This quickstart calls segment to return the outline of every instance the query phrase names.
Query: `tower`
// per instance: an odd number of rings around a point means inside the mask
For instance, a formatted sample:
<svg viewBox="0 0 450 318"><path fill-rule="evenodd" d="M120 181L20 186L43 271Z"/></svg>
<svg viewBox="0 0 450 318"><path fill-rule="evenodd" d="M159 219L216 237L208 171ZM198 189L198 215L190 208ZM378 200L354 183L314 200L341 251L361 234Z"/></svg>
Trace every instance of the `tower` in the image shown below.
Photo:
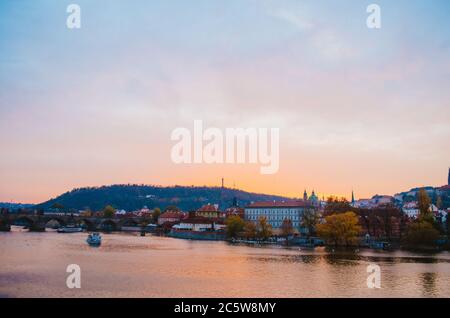
<svg viewBox="0 0 450 318"><path fill-rule="evenodd" d="M352 189L351 202L352 203L356 202L355 201L354 197L354 193Z"/></svg>
<svg viewBox="0 0 450 318"><path fill-rule="evenodd" d="M450 185L450 169L449 167L448 178L448 185Z"/></svg>
<svg viewBox="0 0 450 318"><path fill-rule="evenodd" d="M306 190L307 189L304 190L303 199L305 201L307 201L308 197Z"/></svg>
<svg viewBox="0 0 450 318"><path fill-rule="evenodd" d="M309 203L310 201L313 205L317 205L319 202L319 200L315 193L315 191L313 190L310 197L309 198Z"/></svg>
<svg viewBox="0 0 450 318"><path fill-rule="evenodd" d="M223 176L221 180L222 182L222 188L224 188L224 180Z"/></svg>

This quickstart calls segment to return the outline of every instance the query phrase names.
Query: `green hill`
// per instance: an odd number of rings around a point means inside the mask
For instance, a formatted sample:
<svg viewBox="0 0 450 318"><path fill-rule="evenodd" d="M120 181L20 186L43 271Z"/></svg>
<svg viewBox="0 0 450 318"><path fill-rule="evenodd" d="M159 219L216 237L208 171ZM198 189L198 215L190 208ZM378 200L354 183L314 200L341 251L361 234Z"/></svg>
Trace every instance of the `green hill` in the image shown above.
<svg viewBox="0 0 450 318"><path fill-rule="evenodd" d="M162 209L170 205L174 205L185 211L197 209L203 205L209 203L214 204L218 203L221 209L231 206L235 197L240 206L244 206L252 201L286 200L286 197L254 193L234 189L217 187L199 187L177 186L167 187L143 185L111 185L109 186L78 188L74 189L48 201L35 205L39 209L46 209L50 208L55 204L60 204L66 209L74 209L78 210L88 208L94 211L99 210L107 205L111 205L118 209L122 209L129 211L140 209L144 206L151 208L158 207Z"/></svg>

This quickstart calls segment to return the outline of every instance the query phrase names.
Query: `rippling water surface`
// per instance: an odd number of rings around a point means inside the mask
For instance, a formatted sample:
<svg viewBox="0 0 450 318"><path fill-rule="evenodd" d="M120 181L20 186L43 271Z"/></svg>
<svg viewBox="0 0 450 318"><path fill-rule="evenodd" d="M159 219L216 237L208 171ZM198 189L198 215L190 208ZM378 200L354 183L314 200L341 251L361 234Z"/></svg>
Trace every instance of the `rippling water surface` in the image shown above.
<svg viewBox="0 0 450 318"><path fill-rule="evenodd" d="M304 251L294 248L233 246L224 242L193 241L151 236L141 237L137 235L120 233L104 234L102 246L98 248L89 247L85 242L87 233L59 234L55 232L31 233L14 226L11 233L0 233L0 297L205 297L450 297L450 254L446 252L435 254L420 254L401 251L391 252L361 251L357 253L339 253L331 254L322 249L314 251ZM66 267L70 264L78 264L81 268L81 289L68 289L66 285ZM365 270L370 263L377 263L381 268L381 289L369 289L366 282L368 274Z"/></svg>

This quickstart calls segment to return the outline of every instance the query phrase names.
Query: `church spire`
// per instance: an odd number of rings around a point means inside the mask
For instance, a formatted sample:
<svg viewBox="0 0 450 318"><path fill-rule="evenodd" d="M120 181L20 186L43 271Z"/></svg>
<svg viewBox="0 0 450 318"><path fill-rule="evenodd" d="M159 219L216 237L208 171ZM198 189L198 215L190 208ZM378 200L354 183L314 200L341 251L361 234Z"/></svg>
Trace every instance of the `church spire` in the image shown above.
<svg viewBox="0 0 450 318"><path fill-rule="evenodd" d="M354 203L355 201L354 197L354 193L352 189L351 203Z"/></svg>
<svg viewBox="0 0 450 318"><path fill-rule="evenodd" d="M308 196L305 188L303 196L303 200L307 201L306 200L308 199Z"/></svg>

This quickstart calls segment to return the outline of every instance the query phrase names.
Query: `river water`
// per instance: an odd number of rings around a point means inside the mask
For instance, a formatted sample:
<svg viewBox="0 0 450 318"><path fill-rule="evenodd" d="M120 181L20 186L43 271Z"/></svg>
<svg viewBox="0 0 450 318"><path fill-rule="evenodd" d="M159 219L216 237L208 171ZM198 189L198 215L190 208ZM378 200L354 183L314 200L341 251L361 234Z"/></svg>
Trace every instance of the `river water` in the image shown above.
<svg viewBox="0 0 450 318"><path fill-rule="evenodd" d="M450 297L450 253L422 254L399 251L394 252L360 251L356 253L327 253L323 248L312 251L302 251L297 248L237 246L222 242L193 241L153 236L140 237L136 234L117 233L103 234L103 246L96 248L88 246L86 242L87 233L59 234L55 232L31 233L14 226L10 233L0 233L0 297ZM69 289L66 284L67 275L66 269L69 264L78 264L81 269L81 289ZM381 269L381 289L367 288L368 264L378 264Z"/></svg>

